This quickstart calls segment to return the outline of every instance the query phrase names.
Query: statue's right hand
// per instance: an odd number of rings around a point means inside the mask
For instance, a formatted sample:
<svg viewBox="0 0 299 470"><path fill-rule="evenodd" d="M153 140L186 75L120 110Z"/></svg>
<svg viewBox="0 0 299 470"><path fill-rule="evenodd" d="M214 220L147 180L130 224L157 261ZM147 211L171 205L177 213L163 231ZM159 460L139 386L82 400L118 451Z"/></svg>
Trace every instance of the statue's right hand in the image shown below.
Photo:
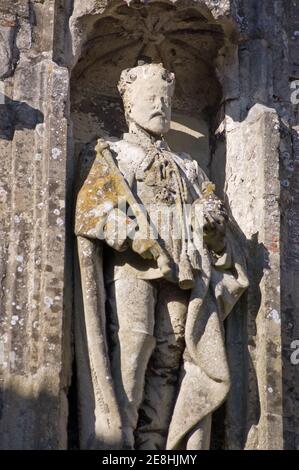
<svg viewBox="0 0 299 470"><path fill-rule="evenodd" d="M166 253L163 253L157 242L153 240L145 237L143 233L136 230L134 238L131 245L133 250L140 255L143 259L150 260L155 259L160 270L163 276L168 280L172 282L176 281L172 270L170 261Z"/></svg>
<svg viewBox="0 0 299 470"><path fill-rule="evenodd" d="M152 244L151 240L147 239L146 238L143 233L137 230L134 235L131 246L133 251L137 253L145 259L153 259L153 255L151 251Z"/></svg>

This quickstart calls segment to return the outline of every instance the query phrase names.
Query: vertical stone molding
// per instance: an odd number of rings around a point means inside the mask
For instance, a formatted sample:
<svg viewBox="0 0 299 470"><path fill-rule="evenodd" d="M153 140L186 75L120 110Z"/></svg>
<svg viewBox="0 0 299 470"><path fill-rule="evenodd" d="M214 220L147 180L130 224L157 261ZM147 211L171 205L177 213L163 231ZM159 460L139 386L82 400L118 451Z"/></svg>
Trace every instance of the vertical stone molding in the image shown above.
<svg viewBox="0 0 299 470"><path fill-rule="evenodd" d="M1 127L1 180L0 184L1 210L1 232L0 359L1 407L0 430L0 449L48 449L67 448L66 428L68 409L66 396L68 384L68 340L70 335L66 311L64 307L65 229L66 168L67 134L68 70L59 66L48 57L46 49L39 55L36 48L44 45L32 42L35 30L31 21L32 10L28 14L26 26L23 16L16 18L20 28L17 40L20 58L13 76L4 82L4 102L2 111L7 117L6 126ZM54 23L53 1L44 5L43 14L52 14L49 27ZM24 2L20 2L19 8L24 7Z"/></svg>
<svg viewBox="0 0 299 470"><path fill-rule="evenodd" d="M280 207L279 163L280 125L276 110L256 103L242 123L227 128L227 158L226 171L231 177L227 177L227 196L231 211L241 230L248 248L249 272L251 281L247 296L247 302L243 303L237 315L244 334L240 337L232 319L229 326L228 333L232 363L235 367L231 370L237 382L238 366L247 369L245 382L247 386L240 391L238 381L232 388L229 404L232 414L237 413L237 421L242 421L246 449L279 449L283 447L282 404L281 312L280 303ZM233 408L237 406L239 394L243 395L243 405L239 404L238 414ZM227 428L227 433L233 435L238 425L232 421L232 428ZM247 343L240 360L239 354L242 342ZM228 438L232 447L236 446L233 438Z"/></svg>

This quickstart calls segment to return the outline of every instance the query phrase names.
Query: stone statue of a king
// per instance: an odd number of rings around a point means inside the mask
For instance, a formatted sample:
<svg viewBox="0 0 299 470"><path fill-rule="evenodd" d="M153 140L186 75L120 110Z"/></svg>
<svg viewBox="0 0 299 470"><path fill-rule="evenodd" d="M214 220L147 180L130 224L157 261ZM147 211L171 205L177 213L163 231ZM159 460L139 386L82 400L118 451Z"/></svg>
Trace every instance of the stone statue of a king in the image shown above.
<svg viewBox="0 0 299 470"><path fill-rule="evenodd" d="M248 285L244 256L223 203L214 193L214 186L190 155L173 153L163 137L170 128L172 94L176 78L160 64L142 64L122 72L119 83L119 90L123 99L128 131L121 140L98 140L91 153L91 163L85 167L77 199L75 232L77 237L82 295L82 308L77 310L75 343L77 359L80 417L80 444L82 448L109 449L152 449L198 450L210 448L211 413L222 404L228 393L230 385L224 338L223 322Z"/></svg>

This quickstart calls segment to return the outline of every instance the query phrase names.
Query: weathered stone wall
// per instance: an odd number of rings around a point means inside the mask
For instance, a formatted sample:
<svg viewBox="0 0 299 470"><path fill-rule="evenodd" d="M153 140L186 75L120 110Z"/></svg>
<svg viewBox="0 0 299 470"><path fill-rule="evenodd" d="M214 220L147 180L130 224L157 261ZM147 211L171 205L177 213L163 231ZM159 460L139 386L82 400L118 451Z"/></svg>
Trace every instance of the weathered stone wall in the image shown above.
<svg viewBox="0 0 299 470"><path fill-rule="evenodd" d="M296 86L297 90L297 101L288 107L283 120L285 124L281 146L281 171L280 175L282 195L281 202L282 213L281 228L282 247L281 282L283 322L282 326L283 348L283 382L284 434L285 449L299 449L299 416L297 403L299 399L299 382L298 365L292 364L290 360L290 355L295 350L291 348L292 341L299 339L299 301L297 288L299 281L299 253L298 249L299 217L299 209L298 205L299 197L299 165L299 117L298 88L299 82L295 83L299 78L299 65L298 61L299 47L299 2L294 0L288 3L288 9L284 18L283 26L285 33L285 46L288 51L285 63L284 70L292 87L290 92L294 93ZM287 103L288 91L285 86L284 98Z"/></svg>
<svg viewBox="0 0 299 470"><path fill-rule="evenodd" d="M71 73L84 53L84 45L92 33L96 21L117 2L110 1L44 0L2 0L0 7L0 90L5 94L5 103L0 105L0 141L1 163L0 192L0 283L0 388L0 448L65 448L67 444L68 403L67 398L71 369L72 255L72 197L74 156L69 86ZM215 114L210 117L210 160L208 167L220 193L227 192L227 203L249 255L250 290L227 323L227 338L233 385L225 413L225 436L218 446L229 448L299 448L298 401L299 390L298 367L290 362L291 342L299 337L299 300L297 292L299 259L298 246L299 217L298 206L298 163L299 159L298 128L298 105L291 105L290 81L298 79L299 2L295 0L263 2L256 0L200 0L192 2L209 20L222 27L225 40L218 52L215 68L222 91ZM175 4L180 6L188 2L178 0Z"/></svg>
<svg viewBox="0 0 299 470"><path fill-rule="evenodd" d="M55 11L55 2L15 2L5 1L0 6L1 30L3 38L1 56L4 102L1 106L1 155L0 218L1 242L0 345L1 395L0 448L37 449L65 448L67 444L66 426L67 418L68 355L69 327L68 312L71 308L64 304L65 286L65 271L71 270L71 262L66 258L65 233L66 176L68 77L67 69L60 67L52 60L53 50Z"/></svg>
<svg viewBox="0 0 299 470"><path fill-rule="evenodd" d="M226 442L229 448L298 448L296 405L298 399L297 370L290 360L290 343L298 337L298 307L295 284L297 260L292 254L297 243L296 228L296 169L293 163L295 146L291 144L298 113L298 106L292 107L290 83L296 76L296 50L298 58L298 45L296 37L296 19L298 15L298 2L236 2L236 15L239 20L240 32L236 67L231 69L229 83L234 83L233 92L224 104L225 123L219 129L218 140L212 166L216 171L219 158L225 158L225 176L220 179L225 187L229 205L235 219L241 230L248 248L251 283L247 296L237 308L235 317L230 318L228 324L228 342L232 373L235 378L228 403ZM218 151L218 146L221 150L226 136L225 152Z"/></svg>

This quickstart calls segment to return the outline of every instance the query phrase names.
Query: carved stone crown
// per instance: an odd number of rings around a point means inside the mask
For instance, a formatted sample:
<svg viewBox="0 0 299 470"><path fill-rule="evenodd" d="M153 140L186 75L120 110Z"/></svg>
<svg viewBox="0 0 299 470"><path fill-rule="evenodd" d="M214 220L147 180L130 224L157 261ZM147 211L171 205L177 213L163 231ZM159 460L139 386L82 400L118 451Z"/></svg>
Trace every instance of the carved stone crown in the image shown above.
<svg viewBox="0 0 299 470"><path fill-rule="evenodd" d="M175 85L175 75L171 72L165 69L162 64L157 64L153 63L149 64L144 63L146 64L139 65L133 68L129 68L122 71L118 85L118 89L122 97L130 92L130 88L133 83L139 78L146 79L155 77L160 75L162 79L166 81L169 86L171 90L171 94L173 94Z"/></svg>

